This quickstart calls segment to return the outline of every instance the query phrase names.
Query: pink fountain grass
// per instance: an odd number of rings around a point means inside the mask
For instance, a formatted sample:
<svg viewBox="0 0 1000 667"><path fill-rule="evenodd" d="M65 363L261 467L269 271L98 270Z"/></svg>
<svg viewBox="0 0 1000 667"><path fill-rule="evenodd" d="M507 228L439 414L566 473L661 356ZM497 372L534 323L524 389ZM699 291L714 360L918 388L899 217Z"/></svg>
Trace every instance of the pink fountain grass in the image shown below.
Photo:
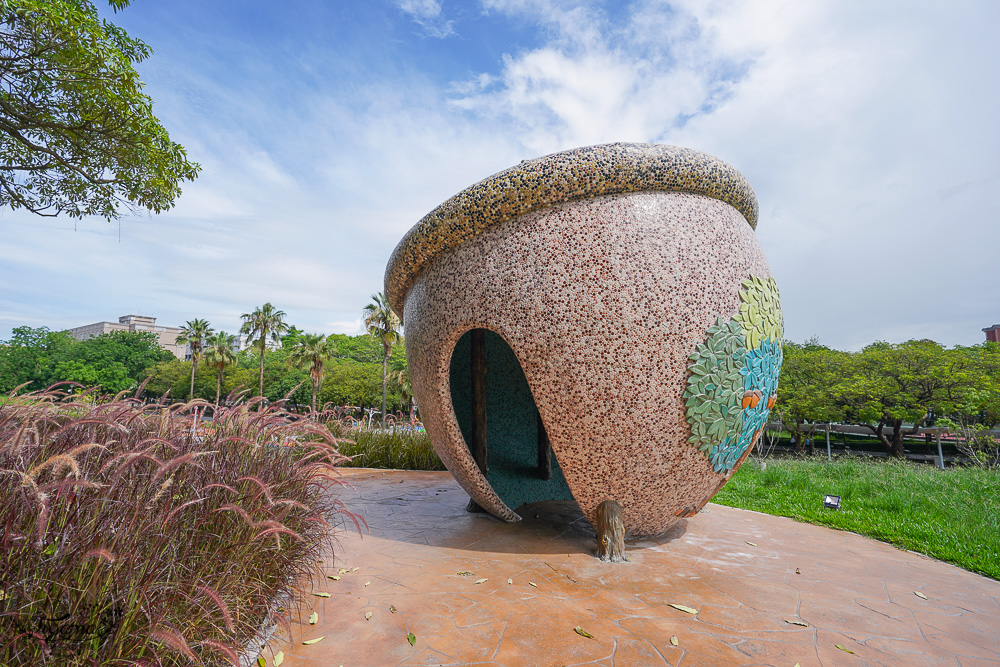
<svg viewBox="0 0 1000 667"><path fill-rule="evenodd" d="M339 483L335 468L346 459L337 450L337 439L321 423L295 419L275 406L257 411L254 402L215 408L210 428L193 429L191 411L204 402L163 406L117 397L103 401L51 391L7 398L0 405L0 665L221 665L235 663L264 626L286 625L316 570L317 561L334 549L334 526L347 518L360 525L329 489Z"/></svg>

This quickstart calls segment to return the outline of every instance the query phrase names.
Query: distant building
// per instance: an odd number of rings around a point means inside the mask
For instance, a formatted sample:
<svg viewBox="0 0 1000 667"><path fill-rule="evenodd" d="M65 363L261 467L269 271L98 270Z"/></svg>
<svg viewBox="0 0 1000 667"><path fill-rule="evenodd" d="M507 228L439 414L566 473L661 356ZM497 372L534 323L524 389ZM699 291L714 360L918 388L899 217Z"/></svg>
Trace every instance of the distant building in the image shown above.
<svg viewBox="0 0 1000 667"><path fill-rule="evenodd" d="M135 315L120 316L117 323L104 321L67 330L70 336L81 341L115 331L134 331L155 333L160 346L175 355L179 360L190 360L190 347L184 344L177 344L176 340L180 332L179 328L174 327L156 326L156 317L151 317Z"/></svg>
<svg viewBox="0 0 1000 667"><path fill-rule="evenodd" d="M251 348L252 344L257 340L255 338L251 338L249 335L240 333L235 335L234 338L235 343L233 347L235 351L242 351ZM272 340L270 337L266 341L266 348L269 350L281 349L281 342Z"/></svg>
<svg viewBox="0 0 1000 667"><path fill-rule="evenodd" d="M982 329L986 334L986 342L995 342L1000 343L1000 324L995 324L990 327Z"/></svg>

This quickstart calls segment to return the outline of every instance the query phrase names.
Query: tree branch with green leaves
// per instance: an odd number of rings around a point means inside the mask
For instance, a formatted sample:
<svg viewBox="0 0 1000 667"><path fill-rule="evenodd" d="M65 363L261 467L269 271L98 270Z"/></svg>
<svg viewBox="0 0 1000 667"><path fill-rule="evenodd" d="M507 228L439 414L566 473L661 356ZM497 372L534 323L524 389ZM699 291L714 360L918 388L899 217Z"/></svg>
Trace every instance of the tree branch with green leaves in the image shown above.
<svg viewBox="0 0 1000 667"><path fill-rule="evenodd" d="M63 213L75 219L92 214L110 220L121 218L123 209L133 212L143 209L158 213L170 209L181 193L180 182L196 178L201 166L188 160L184 148L171 140L165 128L153 114L151 98L142 92L143 84L133 66L150 56L151 48L100 16L90 0L0 0L0 205L52 217ZM125 7L129 0L109 0L116 11Z"/></svg>

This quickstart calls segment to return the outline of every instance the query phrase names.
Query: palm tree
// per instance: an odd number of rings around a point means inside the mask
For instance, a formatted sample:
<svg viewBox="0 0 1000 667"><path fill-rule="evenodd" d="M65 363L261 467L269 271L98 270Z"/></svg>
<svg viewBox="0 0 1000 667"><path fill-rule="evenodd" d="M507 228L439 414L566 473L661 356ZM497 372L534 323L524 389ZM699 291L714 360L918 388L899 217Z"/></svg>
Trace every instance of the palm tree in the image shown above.
<svg viewBox="0 0 1000 667"><path fill-rule="evenodd" d="M364 323L368 333L381 342L383 349L382 372L382 398L381 415L382 429L385 425L386 398L387 382L387 363L394 344L402 340L402 336L399 330L401 322L388 303L384 294L380 292L371 296L373 302L364 307Z"/></svg>
<svg viewBox="0 0 1000 667"><path fill-rule="evenodd" d="M180 328L180 333L176 339L176 344L186 344L190 346L192 357L192 365L190 382L189 399L193 398L194 385L196 370L203 352L205 341L214 331L207 320L201 319L196 319L187 322L185 326Z"/></svg>
<svg viewBox="0 0 1000 667"><path fill-rule="evenodd" d="M334 341L320 334L299 334L297 339L289 355L289 361L299 368L309 367L309 374L312 387L312 396L311 409L315 414L316 408L316 397L322 385L325 371L324 362L336 355L337 351Z"/></svg>
<svg viewBox="0 0 1000 667"><path fill-rule="evenodd" d="M223 374L226 367L235 363L237 359L236 354L233 349L236 342L235 336L221 331L207 339L207 347L205 351L207 363L216 370L217 378L217 387L215 405L219 405Z"/></svg>
<svg viewBox="0 0 1000 667"><path fill-rule="evenodd" d="M259 388L258 395L263 397L263 383L264 359L268 338L275 342L280 342L280 335L288 331L289 327L284 321L285 311L277 310L269 302L250 313L240 315L244 321L241 330L241 334L247 334L252 338L256 337L253 345L258 348L259 358Z"/></svg>

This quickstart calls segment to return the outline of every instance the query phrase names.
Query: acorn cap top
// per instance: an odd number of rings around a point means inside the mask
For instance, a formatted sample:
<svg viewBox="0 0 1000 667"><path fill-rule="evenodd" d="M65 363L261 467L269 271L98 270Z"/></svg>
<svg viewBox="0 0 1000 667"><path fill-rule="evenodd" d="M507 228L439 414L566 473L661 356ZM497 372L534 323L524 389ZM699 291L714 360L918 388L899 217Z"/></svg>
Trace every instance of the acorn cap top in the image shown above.
<svg viewBox="0 0 1000 667"><path fill-rule="evenodd" d="M600 196L633 192L669 191L699 194L728 203L740 212L752 228L756 228L758 213L757 199L747 179L731 165L706 153L687 148L646 143L616 143L572 149L525 161L482 180L458 193L431 211L406 233L393 252L385 272L385 294L392 308L402 317L406 295L419 273L439 255L494 226L511 219L558 203Z"/></svg>

